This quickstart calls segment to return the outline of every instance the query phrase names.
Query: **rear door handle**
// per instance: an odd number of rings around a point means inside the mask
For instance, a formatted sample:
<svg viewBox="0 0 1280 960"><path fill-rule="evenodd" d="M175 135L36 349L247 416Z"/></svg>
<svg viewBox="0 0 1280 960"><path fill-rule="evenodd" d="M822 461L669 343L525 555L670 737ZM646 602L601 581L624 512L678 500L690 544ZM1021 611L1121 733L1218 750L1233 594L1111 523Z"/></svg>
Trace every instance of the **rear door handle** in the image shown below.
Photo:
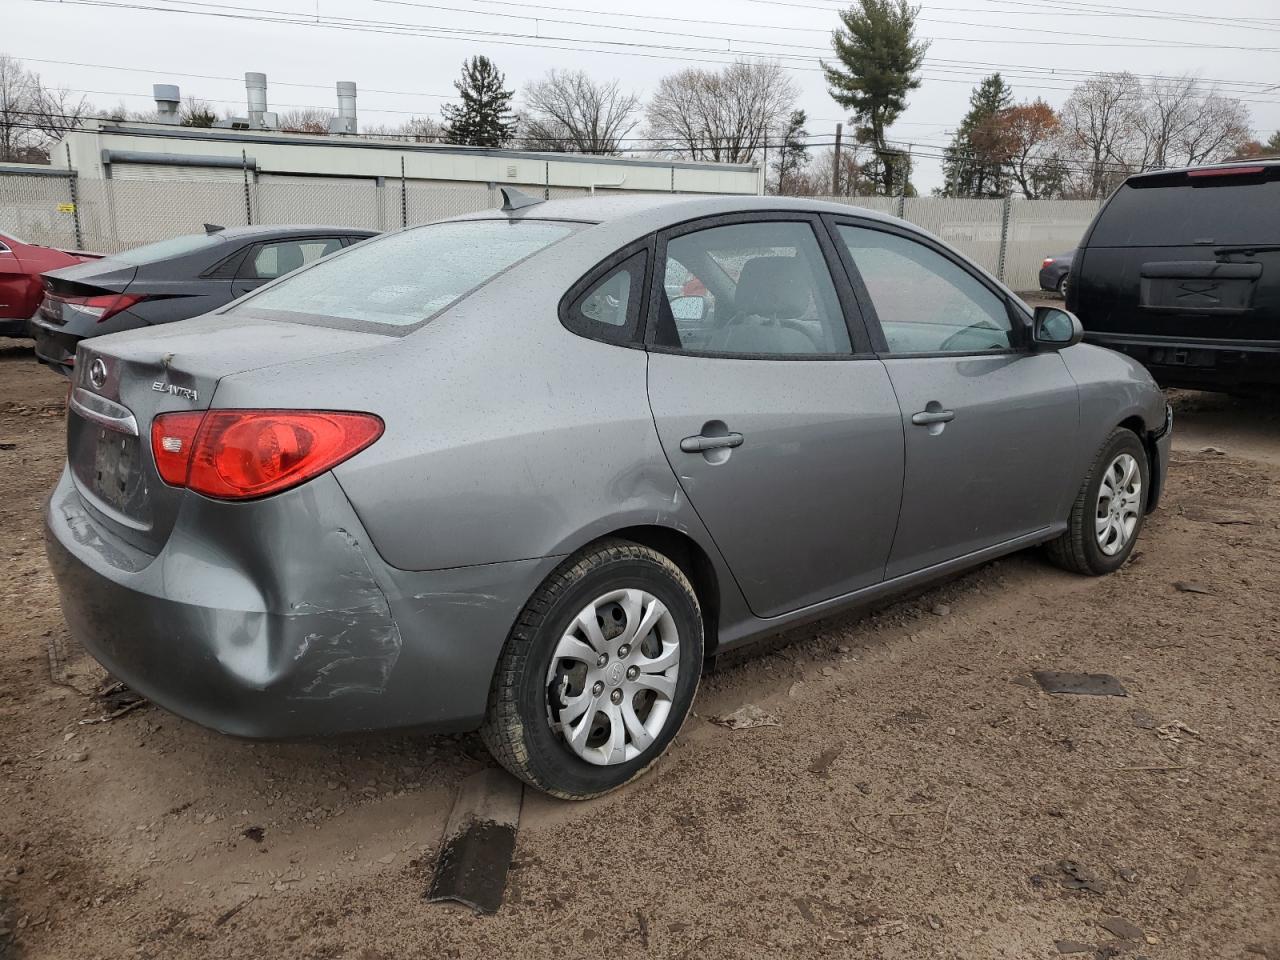
<svg viewBox="0 0 1280 960"><path fill-rule="evenodd" d="M735 448L743 444L744 438L742 434L730 432L726 435L716 436L699 435L685 438L680 441L680 450L687 453L694 453L729 448Z"/></svg>
<svg viewBox="0 0 1280 960"><path fill-rule="evenodd" d="M914 425L928 425L952 422L955 418L955 412L951 410L940 409L938 410L927 410L913 414L911 420Z"/></svg>

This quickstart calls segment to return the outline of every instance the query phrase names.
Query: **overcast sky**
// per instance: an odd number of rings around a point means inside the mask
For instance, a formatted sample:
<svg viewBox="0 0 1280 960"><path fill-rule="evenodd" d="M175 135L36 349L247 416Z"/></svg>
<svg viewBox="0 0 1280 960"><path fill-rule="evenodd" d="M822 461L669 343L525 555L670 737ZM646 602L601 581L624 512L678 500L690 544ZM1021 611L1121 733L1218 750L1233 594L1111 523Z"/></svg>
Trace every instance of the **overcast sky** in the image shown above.
<svg viewBox="0 0 1280 960"><path fill-rule="evenodd" d="M267 73L269 109L283 111L299 105L333 107L335 80L357 82L361 123L397 124L415 114L437 117L465 56L490 55L516 89L554 67L580 68L646 95L662 75L689 65L712 67L739 52L780 56L799 87L815 142L828 143L836 121L848 120L827 93L817 64L837 23L835 0L625 0L611 4L582 0L221 0L184 3L177 0L0 0L0 51L25 60L49 84L84 91L97 105L149 109L152 82L177 83L184 95L210 100L218 110L244 108L243 72L253 70ZM922 154L914 179L923 194L942 181L937 155L964 112L971 88L984 74L1000 69L1020 100L1039 96L1059 107L1083 72L1127 69L1139 74L1195 74L1248 102L1257 139L1264 139L1280 126L1280 5L1270 0L1133 0L1121 4L1060 0L941 0L923 3L918 32L930 42L923 83L891 135ZM275 16L307 22L268 23ZM219 16L173 12L185 8Z"/></svg>

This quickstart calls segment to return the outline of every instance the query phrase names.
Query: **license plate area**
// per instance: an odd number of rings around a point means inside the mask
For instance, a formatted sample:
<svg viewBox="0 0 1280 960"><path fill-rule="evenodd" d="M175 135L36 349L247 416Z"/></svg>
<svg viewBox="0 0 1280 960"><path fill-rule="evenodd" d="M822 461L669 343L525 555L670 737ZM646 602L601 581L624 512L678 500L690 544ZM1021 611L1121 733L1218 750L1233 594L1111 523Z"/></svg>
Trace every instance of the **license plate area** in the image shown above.
<svg viewBox="0 0 1280 960"><path fill-rule="evenodd" d="M138 505L134 500L141 493L140 447L138 438L113 431L97 426L94 451L92 484L94 491L106 504L123 513L134 514Z"/></svg>

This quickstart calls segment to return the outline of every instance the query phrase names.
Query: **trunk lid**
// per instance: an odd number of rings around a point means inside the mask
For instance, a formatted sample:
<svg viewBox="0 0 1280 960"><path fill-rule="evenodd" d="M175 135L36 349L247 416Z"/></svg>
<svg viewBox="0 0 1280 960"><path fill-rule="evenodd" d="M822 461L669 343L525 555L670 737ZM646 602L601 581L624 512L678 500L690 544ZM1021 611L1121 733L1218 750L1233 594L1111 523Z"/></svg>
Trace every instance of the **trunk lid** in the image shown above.
<svg viewBox="0 0 1280 960"><path fill-rule="evenodd" d="M245 371L385 345L390 338L381 333L310 327L251 317L214 315L170 325L86 340L79 345L67 419L67 455L74 481L85 503L109 530L139 549L155 554L164 545L188 491L167 485L160 479L151 450L150 431L153 419L161 413L210 409L220 379Z"/></svg>
<svg viewBox="0 0 1280 960"><path fill-rule="evenodd" d="M74 315L74 304L85 298L114 294L126 294L138 271L136 266L105 260L82 263L46 272L42 275L45 295L39 309L40 318L51 324L63 327Z"/></svg>

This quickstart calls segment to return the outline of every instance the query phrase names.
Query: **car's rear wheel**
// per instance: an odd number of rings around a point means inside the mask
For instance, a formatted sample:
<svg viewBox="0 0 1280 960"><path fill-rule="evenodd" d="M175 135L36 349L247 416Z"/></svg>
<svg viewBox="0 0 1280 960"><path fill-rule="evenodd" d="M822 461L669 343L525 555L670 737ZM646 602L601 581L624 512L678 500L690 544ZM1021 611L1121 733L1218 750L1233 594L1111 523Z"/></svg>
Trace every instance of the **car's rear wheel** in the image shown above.
<svg viewBox="0 0 1280 960"><path fill-rule="evenodd" d="M1057 293L1065 299L1068 293L1069 273L1064 273L1057 284Z"/></svg>
<svg viewBox="0 0 1280 960"><path fill-rule="evenodd" d="M1083 483L1072 506L1067 532L1047 545L1050 558L1059 566L1086 575L1103 575L1119 569L1130 556L1144 521L1149 485L1149 464L1147 454L1139 437L1127 428L1118 428L1106 440Z"/></svg>
<svg viewBox="0 0 1280 960"><path fill-rule="evenodd" d="M680 568L662 553L631 542L610 539L588 548L561 564L529 599L505 645L494 678L482 734L491 752L503 766L530 785L562 798L583 799L615 789L643 773L665 751L690 709L701 672L703 656L702 617L696 593Z"/></svg>

